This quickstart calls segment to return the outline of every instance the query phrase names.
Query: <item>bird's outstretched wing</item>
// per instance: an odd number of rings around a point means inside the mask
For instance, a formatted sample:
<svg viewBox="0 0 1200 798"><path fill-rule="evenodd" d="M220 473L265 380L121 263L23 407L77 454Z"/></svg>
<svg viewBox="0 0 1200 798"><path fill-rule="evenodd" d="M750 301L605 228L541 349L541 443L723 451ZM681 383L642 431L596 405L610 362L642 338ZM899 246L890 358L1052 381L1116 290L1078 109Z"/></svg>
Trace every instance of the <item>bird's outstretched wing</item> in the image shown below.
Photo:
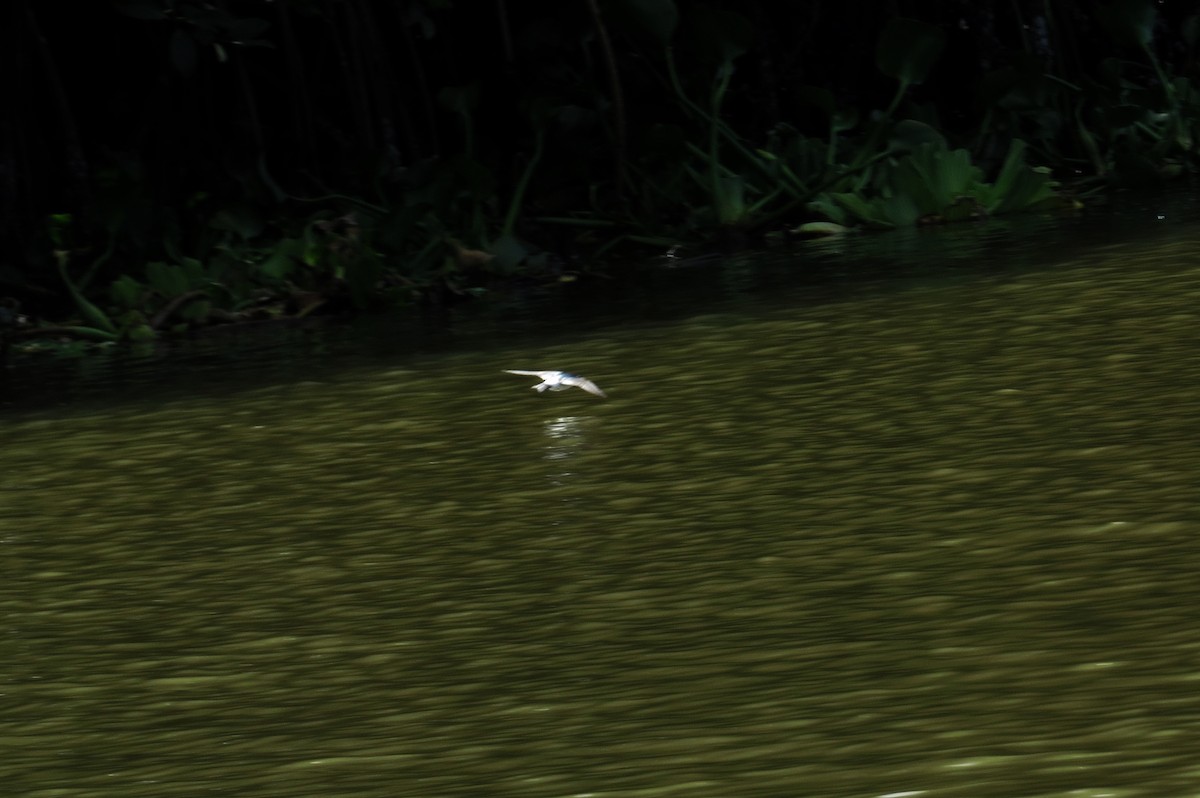
<svg viewBox="0 0 1200 798"><path fill-rule="evenodd" d="M607 394L602 390L593 382L587 378L575 375L569 375L562 378L562 383L580 388L587 392L600 397L607 398Z"/></svg>
<svg viewBox="0 0 1200 798"><path fill-rule="evenodd" d="M544 380L550 375L556 374L557 372L538 371L526 370L504 370L505 373L527 376L534 376Z"/></svg>

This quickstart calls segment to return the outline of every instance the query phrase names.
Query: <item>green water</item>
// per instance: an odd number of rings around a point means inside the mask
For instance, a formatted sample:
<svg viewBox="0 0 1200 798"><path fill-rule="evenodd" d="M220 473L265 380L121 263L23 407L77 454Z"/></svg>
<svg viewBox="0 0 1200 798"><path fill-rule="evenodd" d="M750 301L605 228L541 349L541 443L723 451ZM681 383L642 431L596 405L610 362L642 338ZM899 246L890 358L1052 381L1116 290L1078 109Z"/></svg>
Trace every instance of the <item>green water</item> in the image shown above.
<svg viewBox="0 0 1200 798"><path fill-rule="evenodd" d="M567 339L522 336L383 363L375 358L252 390L14 414L0 423L4 443L0 498L0 778L5 796L547 796L847 796L1147 798L1200 795L1200 548L1196 489L1200 432L1200 239L1173 240L1093 248L1044 266L822 295L797 287L675 318L585 327ZM612 397L605 401L579 391L539 395L503 368L572 368L595 379Z"/></svg>

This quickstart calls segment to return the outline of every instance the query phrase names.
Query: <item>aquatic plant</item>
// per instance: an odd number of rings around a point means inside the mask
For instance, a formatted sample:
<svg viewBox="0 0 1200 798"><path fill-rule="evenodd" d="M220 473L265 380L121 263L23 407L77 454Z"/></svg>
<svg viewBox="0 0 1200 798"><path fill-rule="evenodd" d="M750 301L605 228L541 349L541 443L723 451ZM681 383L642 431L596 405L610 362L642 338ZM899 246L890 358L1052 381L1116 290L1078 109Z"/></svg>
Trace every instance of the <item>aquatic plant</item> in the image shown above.
<svg viewBox="0 0 1200 798"><path fill-rule="evenodd" d="M855 192L825 192L810 204L810 208L838 225L849 226L860 224L883 229L984 218L994 215L1064 206L1069 203L1055 192L1056 184L1045 170L1030 169L1022 160L1026 145L1018 139L1013 141L1009 152L994 181L985 182L982 170L971 162L969 153L963 149L949 150L944 141L927 140L905 149L896 146L891 155L862 177ZM797 232L807 232L817 228L801 226Z"/></svg>

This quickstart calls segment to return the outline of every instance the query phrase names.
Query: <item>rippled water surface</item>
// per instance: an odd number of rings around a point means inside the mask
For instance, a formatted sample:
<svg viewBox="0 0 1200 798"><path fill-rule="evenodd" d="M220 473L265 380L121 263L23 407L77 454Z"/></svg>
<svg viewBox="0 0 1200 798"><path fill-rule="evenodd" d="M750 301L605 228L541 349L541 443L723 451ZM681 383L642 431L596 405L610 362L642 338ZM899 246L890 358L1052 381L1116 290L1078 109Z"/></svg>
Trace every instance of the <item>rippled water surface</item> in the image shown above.
<svg viewBox="0 0 1200 798"><path fill-rule="evenodd" d="M565 337L522 334L392 358L364 357L257 387L117 401L11 413L0 422L4 445L0 486L1 780L11 796L155 796L846 796L1152 798L1200 795L1200 513L1197 509L1200 372L1200 237L1180 234L1137 244L1083 246L1038 265L819 291L798 286L664 318L583 325ZM573 368L609 391L607 402L579 391L540 395L501 368Z"/></svg>

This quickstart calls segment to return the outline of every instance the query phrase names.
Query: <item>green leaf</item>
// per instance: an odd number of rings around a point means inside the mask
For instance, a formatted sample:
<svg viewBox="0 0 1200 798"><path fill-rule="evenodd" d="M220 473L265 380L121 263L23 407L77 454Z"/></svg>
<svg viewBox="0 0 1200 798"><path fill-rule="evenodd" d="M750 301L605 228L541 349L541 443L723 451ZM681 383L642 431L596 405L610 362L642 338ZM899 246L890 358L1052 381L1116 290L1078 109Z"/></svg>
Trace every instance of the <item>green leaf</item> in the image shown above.
<svg viewBox="0 0 1200 798"><path fill-rule="evenodd" d="M259 272L272 281L282 281L288 278L297 263L304 259L306 246L304 241L294 238L286 238L281 240L276 244L271 253L258 267Z"/></svg>
<svg viewBox="0 0 1200 798"><path fill-rule="evenodd" d="M895 226L880 210L874 203L870 203L853 193L839 193L830 195L832 199L842 206L855 217L876 227L891 228Z"/></svg>
<svg viewBox="0 0 1200 798"><path fill-rule="evenodd" d="M186 293L191 287L186 274L181 267L161 262L152 262L146 265L146 274L149 285L163 297L170 298Z"/></svg>
<svg viewBox="0 0 1200 798"><path fill-rule="evenodd" d="M66 265L69 256L64 252L58 252L56 256L56 262L61 277L77 307L83 316L100 331L115 337L116 328L110 318L105 313L83 296L67 274Z"/></svg>
<svg viewBox="0 0 1200 798"><path fill-rule="evenodd" d="M52 214L48 217L47 224L47 231L53 245L57 249L65 249L69 248L67 242L73 218L71 214L67 213L61 214Z"/></svg>
<svg viewBox="0 0 1200 798"><path fill-rule="evenodd" d="M936 199L936 206L929 212L942 212L960 197L971 193L975 184L982 180L982 173L971 161L969 152L964 149L960 149L948 152L940 149L923 151L918 156L924 164L930 181L929 185L932 194Z"/></svg>
<svg viewBox="0 0 1200 798"><path fill-rule="evenodd" d="M720 186L719 196L715 197L717 217L720 224L725 225L735 224L743 220L746 216L745 193L745 180L739 175L723 175L717 176Z"/></svg>
<svg viewBox="0 0 1200 798"><path fill-rule="evenodd" d="M838 110L833 116L831 120L831 129L836 134L854 129L859 124L859 111L853 108Z"/></svg>
<svg viewBox="0 0 1200 798"><path fill-rule="evenodd" d="M926 166L917 157L910 155L899 161L893 168L888 182L894 197L904 197L916 210L918 216L936 212L949 202L937 191L936 183Z"/></svg>
<svg viewBox="0 0 1200 798"><path fill-rule="evenodd" d="M1020 172L1024 167L1023 154L1027 146L1023 140L1013 139L1003 164L995 180L994 185L998 195L998 199L1002 199L1011 192L1018 178Z"/></svg>
<svg viewBox="0 0 1200 798"><path fill-rule="evenodd" d="M178 311L178 315L183 319L189 322L201 322L206 321L212 308L212 302L206 299L198 299L193 301L188 302Z"/></svg>
<svg viewBox="0 0 1200 798"><path fill-rule="evenodd" d="M849 226L853 221L850 214L828 194L821 194L805 206L810 210L822 214L833 223L842 226Z"/></svg>
<svg viewBox="0 0 1200 798"><path fill-rule="evenodd" d="M149 325L143 313L137 309L129 309L117 318L120 330L120 336L126 340L135 343L143 343L155 339L157 335L156 331Z"/></svg>
<svg viewBox="0 0 1200 798"><path fill-rule="evenodd" d="M209 281L209 276L205 267L198 259L186 257L182 261L182 270L187 282L187 286L188 290L202 286Z"/></svg>
<svg viewBox="0 0 1200 798"><path fill-rule="evenodd" d="M909 227L914 225L923 214L911 197L903 195L897 195L876 201L878 212L891 225L897 227Z"/></svg>
<svg viewBox="0 0 1200 798"><path fill-rule="evenodd" d="M1049 198L1054 196L1053 185L1048 174L1030 168L1025 164L1023 156L1026 146L1022 140L1014 139L1004 162L994 184L995 192L987 206L988 211L998 214L1028 209Z"/></svg>
<svg viewBox="0 0 1200 798"><path fill-rule="evenodd" d="M899 81L904 85L920 84L925 80L945 45L945 33L939 28L920 21L895 16L888 22L881 33L876 52L876 64L882 73Z"/></svg>
<svg viewBox="0 0 1200 798"><path fill-rule="evenodd" d="M127 310L140 309L146 288L144 285L130 275L123 275L111 285L109 291L112 301L121 308Z"/></svg>
<svg viewBox="0 0 1200 798"><path fill-rule="evenodd" d="M907 119L896 123L890 133L888 144L889 149L895 151L914 151L923 145L931 144L943 150L947 148L947 142L943 135L930 125L915 120Z"/></svg>

